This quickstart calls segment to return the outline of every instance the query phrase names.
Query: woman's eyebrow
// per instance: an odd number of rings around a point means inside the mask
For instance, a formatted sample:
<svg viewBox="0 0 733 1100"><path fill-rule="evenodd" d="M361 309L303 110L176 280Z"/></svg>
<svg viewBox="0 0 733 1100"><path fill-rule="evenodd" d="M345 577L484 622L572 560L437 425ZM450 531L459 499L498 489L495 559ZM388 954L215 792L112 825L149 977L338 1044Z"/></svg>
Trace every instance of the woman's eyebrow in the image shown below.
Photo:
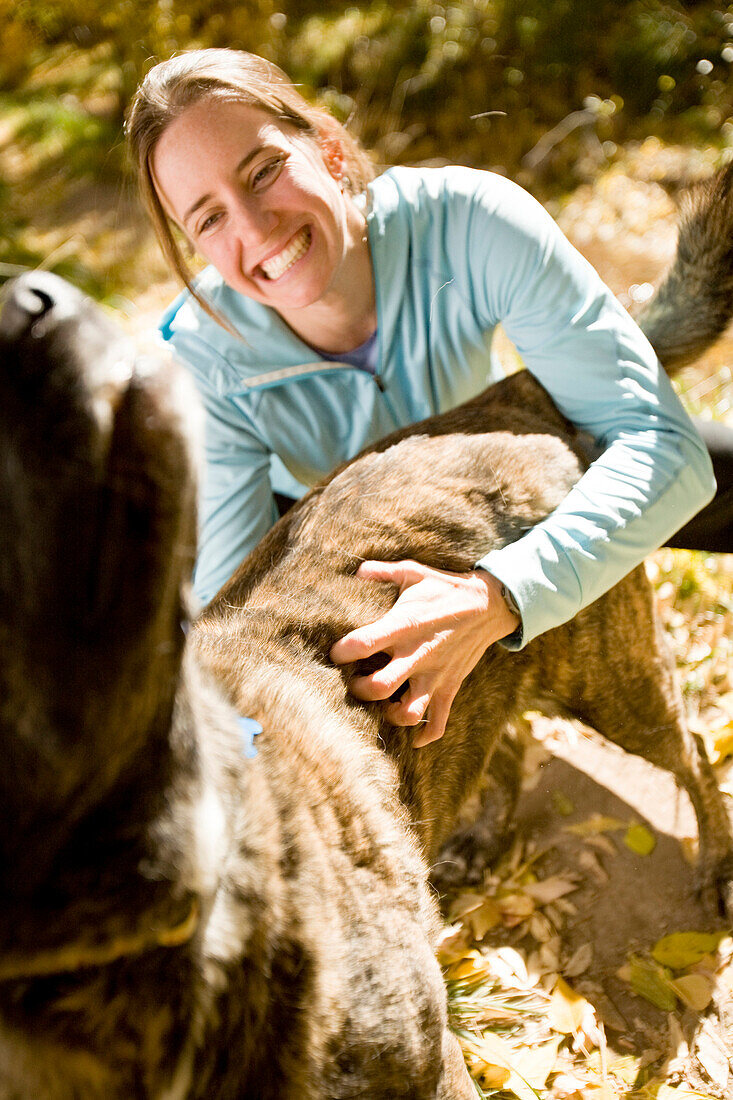
<svg viewBox="0 0 733 1100"><path fill-rule="evenodd" d="M205 204L212 199L211 193L206 193L196 200L186 212L181 220L184 225L192 215ZM250 150L241 160L237 165L235 171L236 174L240 173L266 146L259 145Z"/></svg>

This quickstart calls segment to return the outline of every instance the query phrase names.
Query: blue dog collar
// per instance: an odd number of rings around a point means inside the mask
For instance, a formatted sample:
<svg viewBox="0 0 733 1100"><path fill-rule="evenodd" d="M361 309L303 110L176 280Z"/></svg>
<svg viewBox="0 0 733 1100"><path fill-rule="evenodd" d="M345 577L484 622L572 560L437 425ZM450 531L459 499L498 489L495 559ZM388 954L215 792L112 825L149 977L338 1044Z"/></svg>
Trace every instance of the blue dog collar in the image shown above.
<svg viewBox="0 0 733 1100"><path fill-rule="evenodd" d="M262 726L256 721L247 717L239 717L238 722L240 729L240 744L243 755L248 759L252 759L256 756L257 750L254 744L254 738L262 732Z"/></svg>

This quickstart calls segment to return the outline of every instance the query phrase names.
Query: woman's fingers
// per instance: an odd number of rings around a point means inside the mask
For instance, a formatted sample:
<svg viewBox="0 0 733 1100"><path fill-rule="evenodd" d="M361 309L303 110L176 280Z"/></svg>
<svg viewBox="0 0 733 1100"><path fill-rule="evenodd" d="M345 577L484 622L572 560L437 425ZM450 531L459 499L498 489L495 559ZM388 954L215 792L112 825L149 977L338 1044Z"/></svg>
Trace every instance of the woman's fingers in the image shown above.
<svg viewBox="0 0 733 1100"><path fill-rule="evenodd" d="M403 637L415 627L414 619L405 615L403 609L396 606L375 622L350 632L334 644L330 652L331 660L336 664L340 664L360 660L380 652L393 650Z"/></svg>
<svg viewBox="0 0 733 1100"><path fill-rule="evenodd" d="M430 693L419 686L410 685L402 698L388 704L385 708L385 715L391 724L397 726L414 726L423 721L431 700Z"/></svg>
<svg viewBox="0 0 733 1100"><path fill-rule="evenodd" d="M390 582L399 585L401 589L417 583L426 576L427 568L412 560L404 560L396 562L384 562L368 560L361 563L356 574L360 579L376 580Z"/></svg>
<svg viewBox="0 0 733 1100"><path fill-rule="evenodd" d="M393 608L374 622L350 632L334 644L329 654L334 663L339 664L363 659L385 650L392 651L406 637L421 627L419 616L415 609L400 602L399 597ZM362 563L356 575L361 579L388 581L398 585L401 592L424 579L425 568L409 561L391 563L370 561ZM405 680L405 676L383 695L375 695L374 698L386 698Z"/></svg>
<svg viewBox="0 0 733 1100"><path fill-rule="evenodd" d="M412 741L413 747L421 748L441 738L445 732L450 711L456 692L446 694L437 692L431 699L426 715L426 721L415 734Z"/></svg>
<svg viewBox="0 0 733 1100"><path fill-rule="evenodd" d="M356 676L350 681L349 690L358 698L364 701L376 701L389 699L409 678L414 667L415 661L414 654L399 658L394 658L383 668L368 675Z"/></svg>

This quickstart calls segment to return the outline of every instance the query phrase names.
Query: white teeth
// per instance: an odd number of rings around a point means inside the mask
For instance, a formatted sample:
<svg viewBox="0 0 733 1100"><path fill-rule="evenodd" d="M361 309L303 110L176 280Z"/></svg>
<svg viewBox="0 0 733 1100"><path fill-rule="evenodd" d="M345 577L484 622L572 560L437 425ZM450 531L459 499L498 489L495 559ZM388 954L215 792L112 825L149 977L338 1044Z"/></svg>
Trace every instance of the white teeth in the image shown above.
<svg viewBox="0 0 733 1100"><path fill-rule="evenodd" d="M268 279L275 280L279 278L304 255L310 245L311 239L311 232L309 227L304 227L279 254L265 261L261 261L260 267Z"/></svg>

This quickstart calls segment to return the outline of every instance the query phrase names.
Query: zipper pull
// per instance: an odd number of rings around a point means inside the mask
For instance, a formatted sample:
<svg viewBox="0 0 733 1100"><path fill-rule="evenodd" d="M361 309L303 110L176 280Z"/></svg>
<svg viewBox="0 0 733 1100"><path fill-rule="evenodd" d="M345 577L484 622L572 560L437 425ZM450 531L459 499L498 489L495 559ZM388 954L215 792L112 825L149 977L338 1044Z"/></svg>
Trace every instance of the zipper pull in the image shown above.
<svg viewBox="0 0 733 1100"><path fill-rule="evenodd" d="M384 393L386 389L385 385L380 375L376 371L373 375L374 380L380 392Z"/></svg>

